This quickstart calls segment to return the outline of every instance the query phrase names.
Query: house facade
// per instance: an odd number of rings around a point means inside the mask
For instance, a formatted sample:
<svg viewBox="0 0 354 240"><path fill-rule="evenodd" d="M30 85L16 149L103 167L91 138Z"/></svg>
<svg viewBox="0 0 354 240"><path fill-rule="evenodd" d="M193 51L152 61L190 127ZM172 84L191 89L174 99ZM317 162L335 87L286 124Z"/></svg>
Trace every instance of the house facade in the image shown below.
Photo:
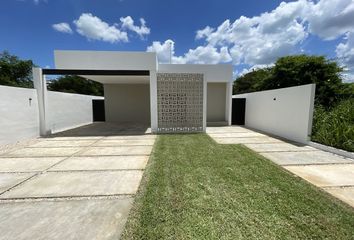
<svg viewBox="0 0 354 240"><path fill-rule="evenodd" d="M33 72L35 87L41 92L39 102L42 107L41 114L44 122L41 133L46 134L45 118L46 106L46 87L45 78L46 74L73 74L102 83L104 87L105 111L105 117L107 122L142 124L150 126L153 133L187 132L204 132L207 125L231 125L232 87L232 65L162 64L158 63L156 53L144 52L82 51L54 51L56 69L45 69L35 68Z"/></svg>

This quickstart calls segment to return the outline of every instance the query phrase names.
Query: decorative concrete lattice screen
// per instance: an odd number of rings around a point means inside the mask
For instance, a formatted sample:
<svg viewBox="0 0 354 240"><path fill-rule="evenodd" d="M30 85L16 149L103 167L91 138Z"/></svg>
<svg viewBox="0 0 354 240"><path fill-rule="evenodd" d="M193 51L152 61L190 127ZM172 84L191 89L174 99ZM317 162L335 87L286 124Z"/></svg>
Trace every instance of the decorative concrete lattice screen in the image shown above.
<svg viewBox="0 0 354 240"><path fill-rule="evenodd" d="M203 74L177 73L157 73L157 91L158 113L158 127L157 131L161 133L186 132L199 132L203 131Z"/></svg>

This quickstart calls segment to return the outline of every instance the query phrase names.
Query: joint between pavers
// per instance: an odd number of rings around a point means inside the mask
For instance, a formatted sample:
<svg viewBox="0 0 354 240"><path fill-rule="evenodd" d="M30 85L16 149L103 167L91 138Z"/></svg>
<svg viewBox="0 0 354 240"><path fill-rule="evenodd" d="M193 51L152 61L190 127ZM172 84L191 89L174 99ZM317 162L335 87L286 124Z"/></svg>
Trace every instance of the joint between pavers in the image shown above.
<svg viewBox="0 0 354 240"><path fill-rule="evenodd" d="M85 146L76 146L74 147L80 148L93 147L98 148L115 147L131 147L148 146L154 146L151 144L144 144L134 145L124 144L120 144L116 146L112 145L97 145L93 146L89 145ZM57 148L73 148L73 146L52 146L40 147L42 146L36 147L32 147L28 146L30 147L24 147L27 148L35 148L37 149L42 148L46 149Z"/></svg>
<svg viewBox="0 0 354 240"><path fill-rule="evenodd" d="M93 143L87 146L81 147L83 148L78 151L74 153L69 156L68 156L54 164L49 167L43 171L43 173L47 171L51 168L57 165L74 156L77 154L78 154L85 151L85 150L102 139L106 138L105 137L101 137L101 138L96 139Z"/></svg>
<svg viewBox="0 0 354 240"><path fill-rule="evenodd" d="M253 149L249 147L248 148L258 153L271 153L282 152L286 153L287 152L291 153L302 152L317 152L321 150L295 150L291 151L285 150L281 151L283 150L273 151L258 151Z"/></svg>
<svg viewBox="0 0 354 240"><path fill-rule="evenodd" d="M0 198L0 204L5 203L11 203L30 202L38 202L49 201L53 202L60 201L83 200L102 200L121 199L132 198L136 195L134 194L109 194L105 195L85 195L69 196L65 196L45 197L28 197L8 198Z"/></svg>
<svg viewBox="0 0 354 240"><path fill-rule="evenodd" d="M144 168L138 168L136 169L103 169L85 170L71 170L73 169L67 170L48 170L45 172L52 173L68 173L73 172L71 173L80 172L114 172L131 171L144 171Z"/></svg>
<svg viewBox="0 0 354 240"><path fill-rule="evenodd" d="M320 186L321 188L326 189L343 189L350 188L354 188L354 185L340 185L336 186Z"/></svg>
<svg viewBox="0 0 354 240"><path fill-rule="evenodd" d="M84 155L74 156L77 157L104 157L119 156L150 156L150 154L122 154L116 155L118 154L113 154L111 155Z"/></svg>
<svg viewBox="0 0 354 240"><path fill-rule="evenodd" d="M47 168L45 170L36 172L35 174L27 178L11 187L0 193L0 196L7 192L8 192L19 186L23 185L26 182L32 179L41 175L46 172L47 172L47 170L68 159L78 153L86 149L88 147L83 147L83 149L78 151L74 153L69 156L65 156L64 159L61 160ZM96 140L93 144L100 140L101 139L105 137L103 137Z"/></svg>
<svg viewBox="0 0 354 240"><path fill-rule="evenodd" d="M335 165L349 165L354 164L354 162L339 162L335 163L334 162L330 163L306 163L300 164L302 163L296 164L278 164L281 166L290 167L295 166L293 167L300 166L316 166L318 165L323 166L330 165L328 166Z"/></svg>
<svg viewBox="0 0 354 240"><path fill-rule="evenodd" d="M15 188L23 184L25 184L23 183L37 176L38 174L39 173L35 174L27 178L12 186L4 191L0 193L0 197L5 193L10 191Z"/></svg>

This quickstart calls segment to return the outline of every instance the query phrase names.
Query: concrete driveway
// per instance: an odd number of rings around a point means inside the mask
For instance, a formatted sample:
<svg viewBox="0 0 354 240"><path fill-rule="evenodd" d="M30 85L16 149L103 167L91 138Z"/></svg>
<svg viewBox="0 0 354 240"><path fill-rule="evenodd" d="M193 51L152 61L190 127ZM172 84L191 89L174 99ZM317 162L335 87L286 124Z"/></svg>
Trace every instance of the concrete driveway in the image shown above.
<svg viewBox="0 0 354 240"><path fill-rule="evenodd" d="M98 123L57 134L49 138L41 138L29 145L16 148L0 154L0 239L118 239L125 223L135 195L138 189L141 179L155 140L155 136L148 133L147 127L141 126L126 126L103 123Z"/></svg>
<svg viewBox="0 0 354 240"><path fill-rule="evenodd" d="M284 141L246 128L237 126L230 126L228 127L208 127L207 132L215 141L221 144L243 144L249 148L262 155L296 175L321 188L325 191L340 199L353 207L354 207L354 159L347 158L327 152L308 146L300 145L293 143Z"/></svg>

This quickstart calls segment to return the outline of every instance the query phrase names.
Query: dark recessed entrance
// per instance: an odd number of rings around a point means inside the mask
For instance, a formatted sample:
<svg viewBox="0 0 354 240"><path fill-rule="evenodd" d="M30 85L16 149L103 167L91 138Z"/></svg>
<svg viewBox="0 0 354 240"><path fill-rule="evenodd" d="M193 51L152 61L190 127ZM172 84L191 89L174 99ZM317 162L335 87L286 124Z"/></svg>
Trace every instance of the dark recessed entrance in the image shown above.
<svg viewBox="0 0 354 240"><path fill-rule="evenodd" d="M102 99L94 99L92 100L93 116L93 120L94 122L99 121L105 121L105 111L104 100Z"/></svg>
<svg viewBox="0 0 354 240"><path fill-rule="evenodd" d="M232 125L244 125L245 123L245 115L246 99L244 98L233 98L232 101Z"/></svg>

